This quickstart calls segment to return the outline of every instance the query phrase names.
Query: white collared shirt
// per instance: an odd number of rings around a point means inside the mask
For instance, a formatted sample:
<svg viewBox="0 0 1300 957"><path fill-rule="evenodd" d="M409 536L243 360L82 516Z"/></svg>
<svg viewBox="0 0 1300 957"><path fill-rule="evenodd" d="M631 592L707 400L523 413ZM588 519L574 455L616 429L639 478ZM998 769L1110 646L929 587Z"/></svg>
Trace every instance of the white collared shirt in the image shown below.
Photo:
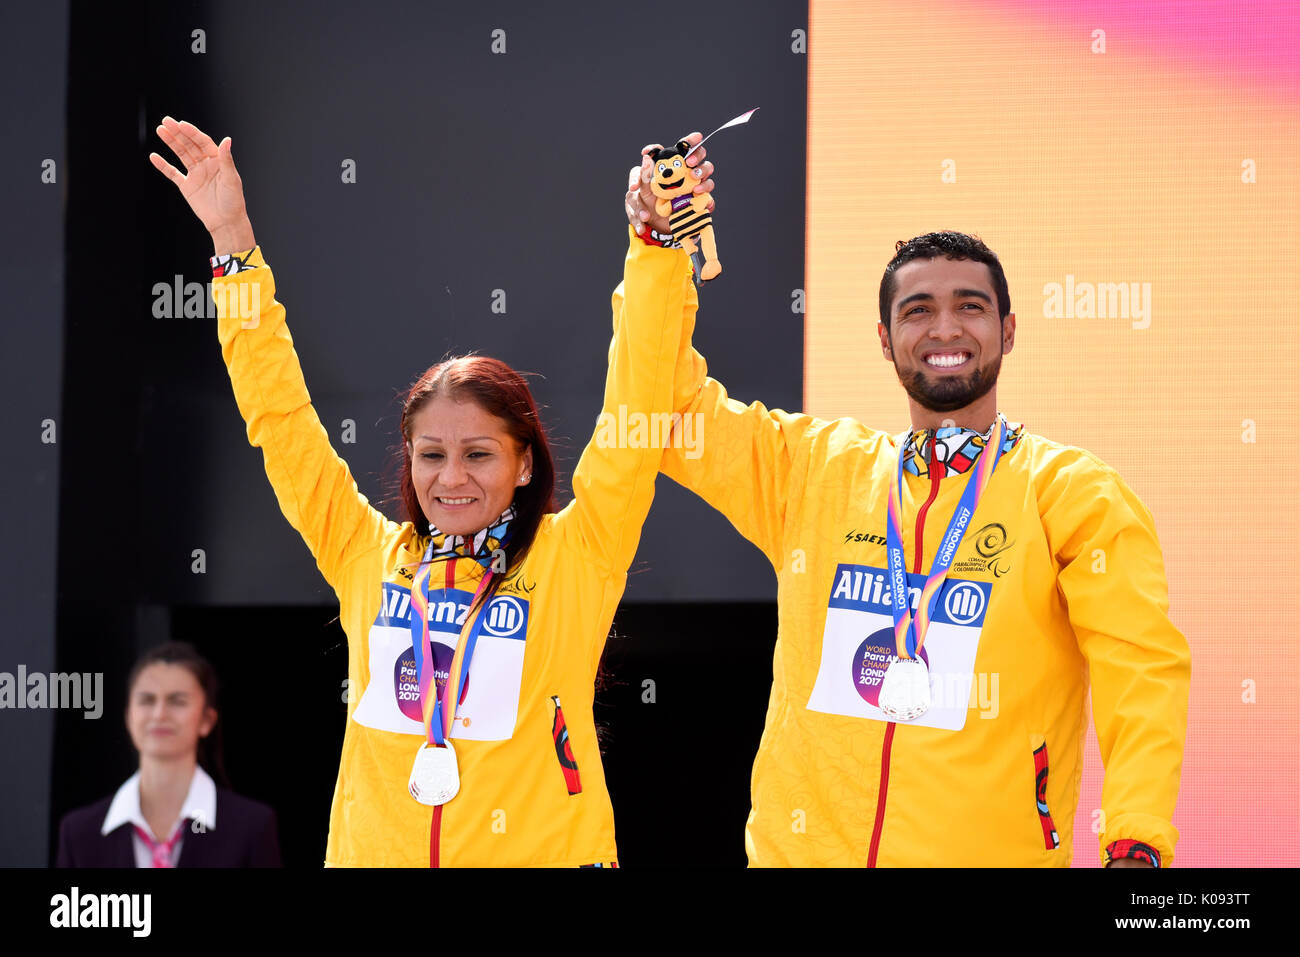
<svg viewBox="0 0 1300 957"><path fill-rule="evenodd" d="M180 817L166 837L159 838L144 819L140 806L140 771L135 772L117 791L111 803L101 828L101 834L106 835L124 824L133 824L152 835L155 841L168 840L185 821L190 820L194 829L214 830L216 821L216 788L214 782L201 766L196 764L190 787L181 809ZM136 868L150 868L154 865L150 847L133 829L132 837ZM177 866L184 840L183 835L171 849L171 866Z"/></svg>

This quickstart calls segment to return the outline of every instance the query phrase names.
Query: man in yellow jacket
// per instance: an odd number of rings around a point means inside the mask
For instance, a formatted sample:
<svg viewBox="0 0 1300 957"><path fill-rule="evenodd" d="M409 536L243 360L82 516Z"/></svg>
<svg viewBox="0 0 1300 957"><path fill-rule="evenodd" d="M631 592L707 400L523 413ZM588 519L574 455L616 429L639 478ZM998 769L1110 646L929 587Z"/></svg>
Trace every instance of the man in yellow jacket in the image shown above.
<svg viewBox="0 0 1300 957"><path fill-rule="evenodd" d="M880 285L880 344L909 396L912 428L895 435L846 419L831 421L733 401L691 345L697 299L688 287L673 403L703 439L691 454L667 447L662 471L709 502L768 557L778 575L779 626L768 715L753 773L746 846L751 866L1068 866L1081 773L1089 687L1105 772L1099 850L1106 865L1161 867L1171 863L1178 834L1172 825L1185 737L1190 665L1188 642L1170 621L1163 561L1151 514L1116 472L1090 453L1031 434L997 412L996 385L1002 357L1013 349L1016 325L1001 264L981 241L958 233L932 233L901 244ZM649 244L663 241L647 198L645 163L629 177L628 219Z"/></svg>

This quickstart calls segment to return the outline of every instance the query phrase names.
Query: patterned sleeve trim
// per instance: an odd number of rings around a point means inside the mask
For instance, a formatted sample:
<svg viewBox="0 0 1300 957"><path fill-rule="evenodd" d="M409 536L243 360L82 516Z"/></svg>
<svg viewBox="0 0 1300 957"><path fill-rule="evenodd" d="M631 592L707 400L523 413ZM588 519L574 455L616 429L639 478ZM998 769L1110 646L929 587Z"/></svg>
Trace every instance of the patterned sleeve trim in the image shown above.
<svg viewBox="0 0 1300 957"><path fill-rule="evenodd" d="M670 234L662 234L652 228L645 228L640 235L633 233L633 235L647 245L666 248L683 248L683 244ZM688 266L692 280L699 284L697 273L697 255L688 256Z"/></svg>
<svg viewBox="0 0 1300 957"><path fill-rule="evenodd" d="M662 234L652 228L645 228L639 236L645 244L669 248L682 248L682 243L674 238L672 234Z"/></svg>
<svg viewBox="0 0 1300 957"><path fill-rule="evenodd" d="M217 255L209 258L213 277L221 277L256 268L263 268L265 264L260 252L260 246L256 246L251 249L241 252Z"/></svg>
<svg viewBox="0 0 1300 957"><path fill-rule="evenodd" d="M1158 851L1146 844L1133 840L1118 840L1106 845L1106 864L1109 865L1114 860L1124 858L1132 858L1149 864L1158 869L1160 865L1160 857Z"/></svg>

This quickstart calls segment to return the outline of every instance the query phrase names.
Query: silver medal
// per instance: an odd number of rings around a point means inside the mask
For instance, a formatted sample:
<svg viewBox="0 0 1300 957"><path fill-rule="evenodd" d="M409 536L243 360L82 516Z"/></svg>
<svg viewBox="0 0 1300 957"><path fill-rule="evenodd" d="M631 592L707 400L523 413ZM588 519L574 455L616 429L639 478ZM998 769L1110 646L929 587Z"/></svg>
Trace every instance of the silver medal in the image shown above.
<svg viewBox="0 0 1300 957"><path fill-rule="evenodd" d="M426 740L417 753L408 784L409 793L417 801L426 805L433 806L445 804L456 796L459 790L459 776L456 755L448 739L443 747L431 746Z"/></svg>
<svg viewBox="0 0 1300 957"><path fill-rule="evenodd" d="M880 711L895 721L910 721L924 714L931 706L931 696L928 669L924 662L917 658L906 659L900 658L889 664L882 681L878 698Z"/></svg>

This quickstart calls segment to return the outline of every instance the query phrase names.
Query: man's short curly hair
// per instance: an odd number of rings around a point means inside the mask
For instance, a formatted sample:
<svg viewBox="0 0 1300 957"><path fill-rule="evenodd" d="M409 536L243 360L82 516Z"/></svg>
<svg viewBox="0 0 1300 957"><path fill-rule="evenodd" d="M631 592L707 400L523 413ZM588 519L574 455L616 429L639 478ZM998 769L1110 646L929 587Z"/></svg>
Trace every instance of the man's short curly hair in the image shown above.
<svg viewBox="0 0 1300 957"><path fill-rule="evenodd" d="M890 314L897 287L895 272L900 266L918 259L928 260L943 257L956 260L969 260L983 263L989 268L1001 320L1011 313L1009 292L1005 274L997 255L975 236L953 231L941 231L924 234L905 241L897 241L895 255L885 268L880 287L879 297L880 317L888 332L890 328Z"/></svg>

